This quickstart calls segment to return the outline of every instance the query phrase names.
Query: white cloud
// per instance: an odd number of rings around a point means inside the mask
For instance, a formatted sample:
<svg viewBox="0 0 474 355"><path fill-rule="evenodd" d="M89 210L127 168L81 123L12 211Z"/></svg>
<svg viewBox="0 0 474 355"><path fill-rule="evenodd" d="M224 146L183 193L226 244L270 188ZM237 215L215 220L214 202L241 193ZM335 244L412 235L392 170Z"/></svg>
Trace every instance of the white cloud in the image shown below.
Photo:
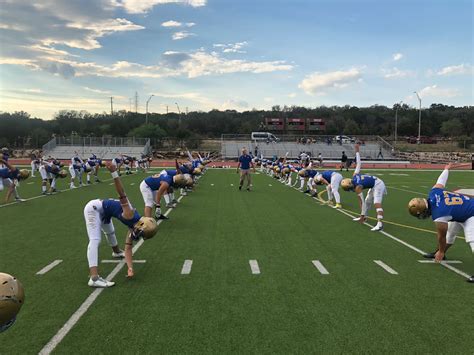
<svg viewBox="0 0 474 355"><path fill-rule="evenodd" d="M274 102L275 100L275 98L271 97L264 97L264 102L269 103Z"/></svg>
<svg viewBox="0 0 474 355"><path fill-rule="evenodd" d="M443 76L453 75L474 74L474 68L472 65L468 64L461 64L459 65L447 66L438 71L437 74Z"/></svg>
<svg viewBox="0 0 474 355"><path fill-rule="evenodd" d="M32 88L28 89L24 89L23 91L27 93L32 93L37 94L42 93L44 92L40 89L35 88Z"/></svg>
<svg viewBox="0 0 474 355"><path fill-rule="evenodd" d="M112 0L113 5L122 7L129 13L136 14L145 13L151 10L155 5L172 4L188 5L194 7L201 7L206 5L207 1L205 0Z"/></svg>
<svg viewBox="0 0 474 355"><path fill-rule="evenodd" d="M383 69L382 72L384 76L384 78L389 79L403 78L408 77L413 75L414 74L410 71L406 70L401 70L396 67L391 68L393 69Z"/></svg>
<svg viewBox="0 0 474 355"><path fill-rule="evenodd" d="M298 87L302 89L306 93L312 95L321 94L324 89L331 88L343 88L350 84L350 83L358 81L361 76L361 71L356 68L352 68L346 71L338 71L322 73L318 72L313 73L305 77L299 85Z"/></svg>
<svg viewBox="0 0 474 355"><path fill-rule="evenodd" d="M241 111L247 109L248 109L249 105L247 101L241 100L237 100L231 99L226 101L219 107L224 110L234 110Z"/></svg>
<svg viewBox="0 0 474 355"><path fill-rule="evenodd" d="M174 40L179 40L184 39L191 36L195 36L196 34L186 31L181 31L173 33L172 38Z"/></svg>
<svg viewBox="0 0 474 355"><path fill-rule="evenodd" d="M402 53L394 53L392 57L393 61L397 61L401 60L404 56Z"/></svg>
<svg viewBox="0 0 474 355"><path fill-rule="evenodd" d="M287 95L289 98L294 98L298 95L295 93L291 93Z"/></svg>
<svg viewBox="0 0 474 355"><path fill-rule="evenodd" d="M429 97L440 98L451 98L456 97L460 95L459 90L450 88L441 88L436 85L431 85L433 86L428 86L424 88L418 92L421 98Z"/></svg>
<svg viewBox="0 0 474 355"><path fill-rule="evenodd" d="M91 88L87 87L83 87L84 90L92 92L98 94L110 95L111 93L110 91L106 91L98 89Z"/></svg>
<svg viewBox="0 0 474 355"><path fill-rule="evenodd" d="M183 23L172 20L169 20L169 21L164 22L160 25L163 27L181 27Z"/></svg>
<svg viewBox="0 0 474 355"><path fill-rule="evenodd" d="M214 44L213 46L216 48L221 48L223 53L247 53L241 49L249 44L248 43L247 41L242 41L244 42L240 42L225 44Z"/></svg>

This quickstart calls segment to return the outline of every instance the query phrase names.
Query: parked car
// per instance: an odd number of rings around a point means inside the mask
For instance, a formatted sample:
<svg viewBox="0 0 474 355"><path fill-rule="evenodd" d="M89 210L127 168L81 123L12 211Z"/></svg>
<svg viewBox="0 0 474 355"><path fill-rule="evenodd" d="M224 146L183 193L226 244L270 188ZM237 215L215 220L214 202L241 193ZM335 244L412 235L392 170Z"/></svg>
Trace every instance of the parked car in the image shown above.
<svg viewBox="0 0 474 355"><path fill-rule="evenodd" d="M420 136L420 143L423 144L437 144L437 139L433 137L425 136ZM414 136L411 136L407 138L407 142L411 144L417 144L418 142L418 137Z"/></svg>
<svg viewBox="0 0 474 355"><path fill-rule="evenodd" d="M342 144L355 143L356 141L356 139L355 138L343 135L339 135L334 138L334 141L338 143L341 142Z"/></svg>
<svg viewBox="0 0 474 355"><path fill-rule="evenodd" d="M277 142L280 140L276 136L268 132L252 132L251 135L251 140L254 141L262 141L273 142Z"/></svg>

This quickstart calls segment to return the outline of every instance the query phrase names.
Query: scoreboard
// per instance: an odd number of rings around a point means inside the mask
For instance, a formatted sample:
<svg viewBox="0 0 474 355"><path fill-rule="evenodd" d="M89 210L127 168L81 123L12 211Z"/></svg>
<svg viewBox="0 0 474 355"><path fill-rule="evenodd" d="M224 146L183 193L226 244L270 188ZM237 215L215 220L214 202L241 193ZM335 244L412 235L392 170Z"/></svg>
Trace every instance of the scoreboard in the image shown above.
<svg viewBox="0 0 474 355"><path fill-rule="evenodd" d="M288 118L287 121L287 129L290 131L305 131L305 119L301 118Z"/></svg>
<svg viewBox="0 0 474 355"><path fill-rule="evenodd" d="M282 118L266 118L265 121L267 130L272 131L283 131L284 129L284 119Z"/></svg>
<svg viewBox="0 0 474 355"><path fill-rule="evenodd" d="M309 118L311 119L307 119L308 126L308 130L311 131L325 131L325 123L324 119L318 118Z"/></svg>

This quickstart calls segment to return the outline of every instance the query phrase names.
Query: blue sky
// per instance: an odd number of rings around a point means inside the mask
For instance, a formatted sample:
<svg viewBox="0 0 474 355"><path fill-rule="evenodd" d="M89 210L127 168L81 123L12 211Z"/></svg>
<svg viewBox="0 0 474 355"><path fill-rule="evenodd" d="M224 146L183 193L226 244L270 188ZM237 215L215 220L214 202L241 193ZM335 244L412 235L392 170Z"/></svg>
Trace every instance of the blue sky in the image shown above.
<svg viewBox="0 0 474 355"><path fill-rule="evenodd" d="M176 111L176 103L184 110L236 109L240 111L282 105L350 105L365 106L380 104L391 106L400 101L415 106L417 101L412 91L419 91L424 107L436 102L458 106L473 105L473 1L407 0L400 1L284 0L225 1L221 0L44 0L0 0L0 111L23 110L47 120L60 110L69 109L101 112L110 110L110 96L114 97L114 109L129 109L130 99L138 91L140 112L145 112L145 102L152 93L149 110L155 112Z"/></svg>

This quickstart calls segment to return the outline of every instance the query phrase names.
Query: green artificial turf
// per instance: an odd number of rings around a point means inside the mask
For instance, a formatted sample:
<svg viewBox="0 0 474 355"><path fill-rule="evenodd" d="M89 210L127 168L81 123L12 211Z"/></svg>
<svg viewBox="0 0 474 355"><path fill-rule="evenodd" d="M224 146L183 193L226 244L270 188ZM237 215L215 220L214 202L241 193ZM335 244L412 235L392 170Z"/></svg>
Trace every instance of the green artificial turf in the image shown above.
<svg viewBox="0 0 474 355"><path fill-rule="evenodd" d="M464 278L438 265L419 263L421 256L405 246L352 220L347 216L263 174L254 175L254 190L250 192L237 190L238 177L235 170L208 170L194 190L170 214L170 220L161 223L156 237L144 243L134 257L147 262L135 265L136 277L132 280L126 280L124 268L114 279L118 285L104 291L56 349L59 354L83 353L106 354L207 353L472 353L474 341L468 334L474 314L468 302L474 293L474 285L466 283ZM25 285L26 301L15 326L0 335L0 354L36 354L62 326L93 290L86 286L88 275L86 255L87 238L82 211L88 200L116 196L109 180L100 184L1 208L0 270L16 275ZM424 251L433 251L437 245L432 221L418 221L407 214L406 204L411 197L426 194L440 172L371 170L387 183L388 193L384 200L386 220L400 225L385 224L386 232ZM453 266L469 274L474 274L474 263L470 249L461 238L448 253L448 257L464 262ZM139 211L144 209L138 186L145 174L122 177L128 196ZM473 172L452 171L447 188L473 187ZM355 194L341 191L344 209L359 212ZM39 183L28 185L23 181L20 192L26 198L40 193ZM64 262L41 277L35 273L57 258ZM312 264L311 260L320 260L331 274L322 276ZM186 258L194 261L190 275L181 275L181 269ZM397 271L399 275L391 275L372 261L381 260ZM100 251L100 259L111 259L111 250L103 240ZM249 264L250 259L259 261L261 275L252 275ZM100 264L101 274L105 276L114 268L115 264ZM122 245L125 228L115 222L118 239ZM60 189L67 189L67 181L61 181Z"/></svg>

